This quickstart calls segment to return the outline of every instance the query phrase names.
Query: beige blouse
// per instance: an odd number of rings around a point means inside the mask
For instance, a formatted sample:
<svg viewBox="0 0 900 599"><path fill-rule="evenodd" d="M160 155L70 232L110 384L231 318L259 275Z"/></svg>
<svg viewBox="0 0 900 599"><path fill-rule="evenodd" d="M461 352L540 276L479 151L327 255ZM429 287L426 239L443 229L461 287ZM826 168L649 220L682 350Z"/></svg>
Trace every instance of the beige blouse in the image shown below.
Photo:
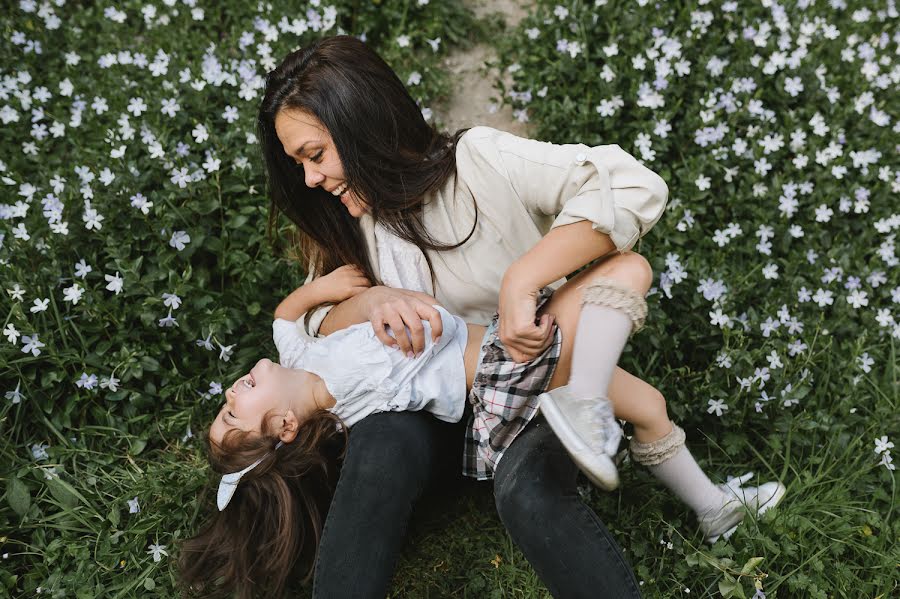
<svg viewBox="0 0 900 599"><path fill-rule="evenodd" d="M501 278L510 265L535 245L550 229L582 220L591 220L594 229L609 235L620 253L628 250L658 221L664 210L668 190L664 180L616 145L590 147L580 144L557 145L523 138L481 125L464 133L457 146L457 169L439 191L425 201L423 219L425 227L438 242L455 243L466 237L474 221L473 197L478 202L478 225L472 237L462 247L446 251L429 251L436 280L435 296L450 313L461 316L465 322L486 325L497 310ZM374 220L367 213L359 219L375 274L381 278ZM330 308L324 306L308 316L308 331L315 335ZM551 285L556 288L565 281L561 279ZM310 272L307 283L315 276Z"/></svg>

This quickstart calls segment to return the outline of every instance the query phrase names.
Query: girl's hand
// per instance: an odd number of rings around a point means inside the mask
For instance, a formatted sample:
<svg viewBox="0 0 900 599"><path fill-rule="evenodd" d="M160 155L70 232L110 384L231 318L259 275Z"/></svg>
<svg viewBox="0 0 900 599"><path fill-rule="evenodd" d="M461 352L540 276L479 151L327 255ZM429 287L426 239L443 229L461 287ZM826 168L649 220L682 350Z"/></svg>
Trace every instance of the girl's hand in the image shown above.
<svg viewBox="0 0 900 599"><path fill-rule="evenodd" d="M542 315L540 319L536 319L536 307L537 291L517 285L504 278L499 297L499 337L513 360L517 363L527 362L537 357L552 343L554 330L554 316L547 314Z"/></svg>
<svg viewBox="0 0 900 599"><path fill-rule="evenodd" d="M312 281L316 286L318 295L323 301L339 303L353 297L371 287L371 283L362 271L354 265L344 265L327 274Z"/></svg>
<svg viewBox="0 0 900 599"><path fill-rule="evenodd" d="M440 313L432 306L437 301L427 294L381 286L368 290L365 311L377 337L388 347L398 347L408 358L421 353L425 347L425 330L421 320L426 320L430 322L433 341L440 337L443 331ZM391 337L387 332L388 325L396 337Z"/></svg>

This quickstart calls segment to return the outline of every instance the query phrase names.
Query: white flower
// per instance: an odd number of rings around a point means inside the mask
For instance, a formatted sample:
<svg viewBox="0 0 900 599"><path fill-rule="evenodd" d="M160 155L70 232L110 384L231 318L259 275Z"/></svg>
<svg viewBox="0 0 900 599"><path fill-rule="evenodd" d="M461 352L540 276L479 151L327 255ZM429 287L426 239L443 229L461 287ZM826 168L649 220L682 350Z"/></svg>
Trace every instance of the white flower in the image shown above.
<svg viewBox="0 0 900 599"><path fill-rule="evenodd" d="M867 292L856 289L851 292L847 297L847 301L852 307L857 309L863 306L867 306L868 304Z"/></svg>
<svg viewBox="0 0 900 599"><path fill-rule="evenodd" d="M871 371L871 367L874 363L874 359L872 359L866 351L862 355L857 357L857 362L859 366L865 373L869 373Z"/></svg>
<svg viewBox="0 0 900 599"><path fill-rule="evenodd" d="M208 391L209 395L213 396L221 394L223 389L221 383L216 381L211 381L210 386Z"/></svg>
<svg viewBox="0 0 900 599"><path fill-rule="evenodd" d="M717 366L721 368L731 368L732 364L732 359L725 351L721 351L717 354L716 359Z"/></svg>
<svg viewBox="0 0 900 599"><path fill-rule="evenodd" d="M408 35L401 35L396 38L396 42L400 48L407 48L410 44L410 39Z"/></svg>
<svg viewBox="0 0 900 599"><path fill-rule="evenodd" d="M801 93L804 89L801 78L799 77L789 77L785 79L784 89L791 97L795 97Z"/></svg>
<svg viewBox="0 0 900 599"><path fill-rule="evenodd" d="M117 392L120 381L121 380L111 375L109 377L105 377L101 379L100 386L102 388L108 389L113 392Z"/></svg>
<svg viewBox="0 0 900 599"><path fill-rule="evenodd" d="M169 241L169 245L181 252L191 240L190 236L184 230L180 230L174 232L170 240Z"/></svg>
<svg viewBox="0 0 900 599"><path fill-rule="evenodd" d="M128 505L130 514L139 513L140 511L139 501L137 495L132 499L127 500Z"/></svg>
<svg viewBox="0 0 900 599"><path fill-rule="evenodd" d="M239 113L237 108L228 104L225 109L221 116L224 120L230 124L234 123L239 117Z"/></svg>
<svg viewBox="0 0 900 599"><path fill-rule="evenodd" d="M170 293L163 293L162 298L164 301L164 305L173 309L178 309L182 303L182 299L178 295Z"/></svg>
<svg viewBox="0 0 900 599"><path fill-rule="evenodd" d="M219 345L220 349L219 359L226 362L230 360L235 344L223 346L217 342L215 342Z"/></svg>
<svg viewBox="0 0 900 599"><path fill-rule="evenodd" d="M16 386L15 390L6 392L5 394L5 398L12 401L12 404L19 404L24 397L20 392L20 388L21 382L19 381Z"/></svg>
<svg viewBox="0 0 900 599"><path fill-rule="evenodd" d="M778 265L773 263L768 264L762 269L762 273L765 279L778 279Z"/></svg>
<svg viewBox="0 0 900 599"><path fill-rule="evenodd" d="M83 372L80 378L75 383L77 387L92 390L97 386L98 381L98 377L94 374L88 375L87 373Z"/></svg>
<svg viewBox="0 0 900 599"><path fill-rule="evenodd" d="M889 441L887 436L883 436L875 439L875 453L878 454L889 451L890 449L894 447L894 443Z"/></svg>
<svg viewBox="0 0 900 599"><path fill-rule="evenodd" d="M208 132L206 128L203 124L199 124L192 130L192 134L197 144L202 143L208 140L209 136Z"/></svg>
<svg viewBox="0 0 900 599"><path fill-rule="evenodd" d="M175 327L179 326L176 320L172 315L172 309L170 308L167 316L163 318L158 321L158 327Z"/></svg>
<svg viewBox="0 0 900 599"><path fill-rule="evenodd" d="M108 283L106 287L107 290L112 291L117 295L123 290L124 279L120 275L118 271L116 271L115 275L111 275L107 274L103 276Z"/></svg>
<svg viewBox="0 0 900 599"><path fill-rule="evenodd" d="M724 327L731 327L731 318L727 314L723 313L721 309L717 308L714 312L709 312L710 319L710 323L715 326Z"/></svg>
<svg viewBox="0 0 900 599"><path fill-rule="evenodd" d="M769 364L769 368L774 369L780 368L784 366L779 356L774 349L767 357Z"/></svg>
<svg viewBox="0 0 900 599"><path fill-rule="evenodd" d="M812 299L815 303L821 307L825 307L827 305L832 305L834 301L833 298L833 292L819 288L816 292L812 297Z"/></svg>
<svg viewBox="0 0 900 599"><path fill-rule="evenodd" d="M45 311L48 309L49 302L49 298L39 299L39 298L34 300L33 304L30 308L30 313L37 313Z"/></svg>
<svg viewBox="0 0 900 599"><path fill-rule="evenodd" d="M406 83L407 86L413 86L421 84L422 75L417 71L412 71L409 76Z"/></svg>
<svg viewBox="0 0 900 599"><path fill-rule="evenodd" d="M164 114L170 117L174 117L180 109L180 105L178 103L176 98L172 98L168 99L163 99L161 103L162 105L160 111Z"/></svg>
<svg viewBox="0 0 900 599"><path fill-rule="evenodd" d="M86 264L85 260L81 259L78 263L75 264L75 276L80 278L85 279L87 275L93 270L91 266Z"/></svg>
<svg viewBox="0 0 900 599"><path fill-rule="evenodd" d="M16 344L18 339L20 335L19 331L16 329L12 323L8 323L3 331L3 335L5 335L10 343Z"/></svg>
<svg viewBox="0 0 900 599"><path fill-rule="evenodd" d="M169 557L166 551L166 546L159 544L150 544L146 553L149 555L152 555L154 562L160 562L163 556Z"/></svg>
<svg viewBox="0 0 900 599"><path fill-rule="evenodd" d="M834 213L832 209L828 208L825 204L821 204L820 206L815 209L816 219L817 222L829 222Z"/></svg>
<svg viewBox="0 0 900 599"><path fill-rule="evenodd" d="M709 189L711 185L711 180L707 177L701 174L695 181L697 188L702 191Z"/></svg>
<svg viewBox="0 0 900 599"><path fill-rule="evenodd" d="M729 409L727 405L723 402L725 401L720 399L714 400L710 399L708 402L708 406L707 412L710 414L715 413L719 417L721 417L723 413Z"/></svg>
<svg viewBox="0 0 900 599"><path fill-rule="evenodd" d="M64 301L70 302L75 306L82 297L85 291L81 286L76 283L69 287L64 290Z"/></svg>
<svg viewBox="0 0 900 599"><path fill-rule="evenodd" d="M892 471L896 469L896 466L891 462L893 461L890 452L886 452L881 455L881 460L878 465L883 465L887 468Z"/></svg>
<svg viewBox="0 0 900 599"><path fill-rule="evenodd" d="M33 336L22 335L22 340L23 344L22 353L30 353L34 356L39 356L41 353L40 349L46 345L38 340L38 335L34 334Z"/></svg>
<svg viewBox="0 0 900 599"><path fill-rule="evenodd" d="M144 112L147 110L147 106L142 98L139 97L135 98L130 99L127 107L127 111L131 113L136 117L140 116Z"/></svg>
<svg viewBox="0 0 900 599"><path fill-rule="evenodd" d="M202 166L203 166L206 171L210 173L215 172L219 170L221 165L221 160L212 156L213 155L208 155Z"/></svg>
<svg viewBox="0 0 900 599"><path fill-rule="evenodd" d="M49 448L49 444L45 443L38 443L32 445L30 449L34 460L41 461L49 459L49 456L46 450Z"/></svg>
<svg viewBox="0 0 900 599"><path fill-rule="evenodd" d="M211 333L204 339L199 339L195 340L195 344L199 347L203 347L205 349L209 351L213 351L214 349L211 339L212 333Z"/></svg>
<svg viewBox="0 0 900 599"><path fill-rule="evenodd" d="M25 289L21 287L18 283L14 284L12 289L8 289L6 290L13 300L18 301L23 301Z"/></svg>

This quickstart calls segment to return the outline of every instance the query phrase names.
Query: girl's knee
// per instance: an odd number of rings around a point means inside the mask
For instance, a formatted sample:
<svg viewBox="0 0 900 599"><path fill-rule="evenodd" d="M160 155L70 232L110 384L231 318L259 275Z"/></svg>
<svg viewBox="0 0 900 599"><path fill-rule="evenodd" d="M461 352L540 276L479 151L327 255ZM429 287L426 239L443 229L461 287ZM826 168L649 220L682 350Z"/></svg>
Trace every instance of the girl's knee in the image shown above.
<svg viewBox="0 0 900 599"><path fill-rule="evenodd" d="M616 262L613 267L615 272L628 280L632 288L645 294L652 284L653 278L653 273L651 265L646 258L637 253L628 251L621 254L615 258Z"/></svg>

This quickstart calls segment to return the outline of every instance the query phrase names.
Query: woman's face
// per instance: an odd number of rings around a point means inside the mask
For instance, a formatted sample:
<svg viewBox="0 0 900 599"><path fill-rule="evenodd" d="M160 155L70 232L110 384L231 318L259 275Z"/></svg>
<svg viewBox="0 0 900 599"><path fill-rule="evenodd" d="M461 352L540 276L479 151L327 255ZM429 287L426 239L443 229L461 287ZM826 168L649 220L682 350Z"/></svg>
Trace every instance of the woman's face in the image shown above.
<svg viewBox="0 0 900 599"><path fill-rule="evenodd" d="M317 118L307 112L296 109L283 109L276 114L275 121L276 133L283 146L285 152L299 165L303 166L307 187L321 187L333 195L344 205L352 216L357 218L368 211L368 207L357 195L354 190L348 189L340 159L329 132Z"/></svg>

